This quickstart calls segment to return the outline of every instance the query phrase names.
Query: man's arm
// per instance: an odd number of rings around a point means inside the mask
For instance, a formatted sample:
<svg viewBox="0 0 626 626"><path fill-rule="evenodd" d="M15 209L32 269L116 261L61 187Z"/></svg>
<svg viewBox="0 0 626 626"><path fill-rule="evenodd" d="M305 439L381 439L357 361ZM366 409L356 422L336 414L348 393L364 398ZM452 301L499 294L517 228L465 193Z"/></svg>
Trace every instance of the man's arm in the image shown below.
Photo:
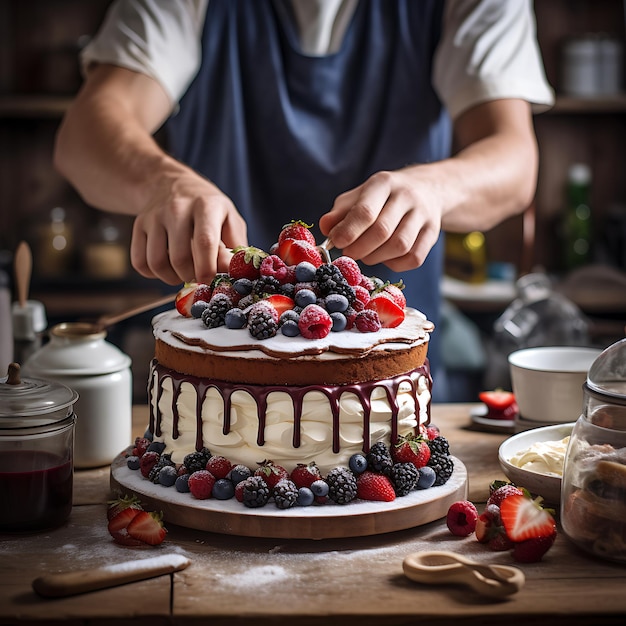
<svg viewBox="0 0 626 626"><path fill-rule="evenodd" d="M87 203L108 211L135 215L131 249L131 262L143 276L159 278L172 285L192 279L208 283L217 271L228 266L229 248L247 241L245 224L232 203L217 187L165 153L151 136L170 114L171 104L165 92L157 81L145 75L104 63L91 69L81 90L65 117L57 135L54 157L55 167L71 182Z"/></svg>
<svg viewBox="0 0 626 626"><path fill-rule="evenodd" d="M343 194L336 199L331 211L320 218L320 229L346 254L369 264L384 263L396 271L407 271L421 265L443 229L452 231L487 230L506 218L523 211L532 201L536 186L538 154L529 104L522 100L504 99L482 103L461 114L454 125L456 155L439 162L409 166L397 171L376 173L361 185Z"/></svg>

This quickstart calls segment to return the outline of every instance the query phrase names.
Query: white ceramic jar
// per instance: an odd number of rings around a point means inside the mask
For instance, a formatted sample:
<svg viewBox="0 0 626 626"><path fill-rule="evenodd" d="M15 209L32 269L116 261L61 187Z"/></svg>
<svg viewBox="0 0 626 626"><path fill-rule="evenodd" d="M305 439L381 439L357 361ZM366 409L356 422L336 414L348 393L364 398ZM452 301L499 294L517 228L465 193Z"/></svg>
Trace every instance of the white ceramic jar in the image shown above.
<svg viewBox="0 0 626 626"><path fill-rule="evenodd" d="M131 443L132 431L132 390L131 359L114 345L106 341L106 331L85 323L62 323L50 329L50 341L31 356L23 367L25 374L59 382L76 391L80 395L74 409L77 415L75 439L74 464L75 468L89 468L107 465Z"/></svg>

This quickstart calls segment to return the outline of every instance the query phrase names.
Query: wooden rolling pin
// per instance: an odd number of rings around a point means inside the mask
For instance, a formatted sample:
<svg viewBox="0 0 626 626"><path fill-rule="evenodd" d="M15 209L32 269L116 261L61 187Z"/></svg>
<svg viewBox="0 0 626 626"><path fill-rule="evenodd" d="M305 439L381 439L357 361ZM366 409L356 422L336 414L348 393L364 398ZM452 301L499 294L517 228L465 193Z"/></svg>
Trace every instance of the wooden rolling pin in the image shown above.
<svg viewBox="0 0 626 626"><path fill-rule="evenodd" d="M51 574L39 577L33 581L32 586L37 593L45 597L63 597L121 585L176 572L184 569L190 564L190 560L183 556L175 554L168 554L150 558L131 561L84 570L80 570Z"/></svg>

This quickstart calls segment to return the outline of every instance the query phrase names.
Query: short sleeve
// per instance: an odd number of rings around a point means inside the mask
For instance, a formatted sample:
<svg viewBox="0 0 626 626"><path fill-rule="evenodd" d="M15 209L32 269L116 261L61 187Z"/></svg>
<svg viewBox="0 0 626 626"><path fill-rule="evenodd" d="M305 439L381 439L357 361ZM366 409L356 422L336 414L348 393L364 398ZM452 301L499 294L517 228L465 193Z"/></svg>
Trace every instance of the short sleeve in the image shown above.
<svg viewBox="0 0 626 626"><path fill-rule="evenodd" d="M198 71L201 60L201 37L208 0L118 0L111 5L98 32L81 52L81 66L84 73L92 63L109 63L151 76L160 83L170 98L173 105L179 101Z"/></svg>
<svg viewBox="0 0 626 626"><path fill-rule="evenodd" d="M434 76L435 88L453 119L467 109L481 102L505 98L520 98L532 103L535 113L548 108L554 103L554 93L546 78L542 60L536 36L536 23L530 0L447 0L444 18L442 37L435 55Z"/></svg>

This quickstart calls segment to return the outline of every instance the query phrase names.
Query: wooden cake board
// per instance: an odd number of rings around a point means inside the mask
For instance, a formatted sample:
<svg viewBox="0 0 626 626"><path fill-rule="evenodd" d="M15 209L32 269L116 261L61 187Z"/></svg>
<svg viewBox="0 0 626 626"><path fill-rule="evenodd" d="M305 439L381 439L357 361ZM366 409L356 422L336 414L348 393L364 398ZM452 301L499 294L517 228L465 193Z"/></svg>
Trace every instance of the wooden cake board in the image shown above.
<svg viewBox="0 0 626 626"><path fill-rule="evenodd" d="M154 484L142 476L139 470L128 470L125 451L114 460L111 467L110 482L112 490L127 494L135 494L146 509L162 511L166 522L198 530L240 536L291 539L325 539L376 535L416 527L445 517L451 504L467 498L467 470L461 461L453 456L454 471L448 482L440 486L414 491L391 502L375 502L358 500L346 505L330 504L295 507L285 510L278 509L272 502L261 508L248 508L234 498L224 501L213 499L197 500L189 493L178 493L175 488Z"/></svg>

